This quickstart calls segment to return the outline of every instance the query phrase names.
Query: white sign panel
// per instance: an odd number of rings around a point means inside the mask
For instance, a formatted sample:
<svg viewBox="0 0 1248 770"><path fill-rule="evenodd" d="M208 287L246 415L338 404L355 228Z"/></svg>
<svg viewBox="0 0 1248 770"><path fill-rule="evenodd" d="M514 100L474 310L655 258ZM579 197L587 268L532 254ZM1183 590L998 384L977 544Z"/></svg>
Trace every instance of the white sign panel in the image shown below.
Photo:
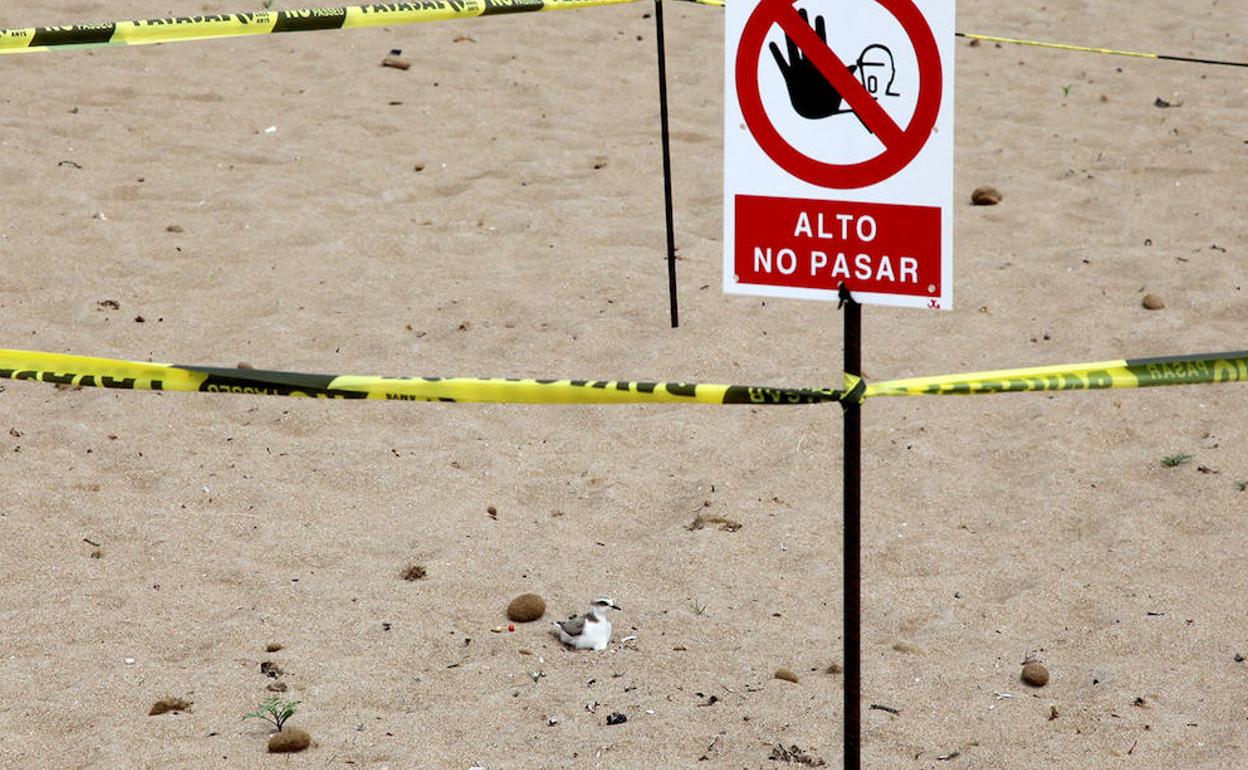
<svg viewBox="0 0 1248 770"><path fill-rule="evenodd" d="M955 1L946 0L731 0L726 6L724 290L729 293L834 300L843 282L862 303L941 309L952 308L952 223Z"/></svg>

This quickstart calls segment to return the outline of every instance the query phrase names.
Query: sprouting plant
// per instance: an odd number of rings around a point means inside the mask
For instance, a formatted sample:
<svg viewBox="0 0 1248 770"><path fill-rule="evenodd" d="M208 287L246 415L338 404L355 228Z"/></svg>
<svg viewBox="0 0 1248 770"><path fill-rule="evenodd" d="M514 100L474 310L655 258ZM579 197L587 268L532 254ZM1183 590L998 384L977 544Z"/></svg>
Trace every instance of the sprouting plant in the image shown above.
<svg viewBox="0 0 1248 770"><path fill-rule="evenodd" d="M1063 96L1068 97L1073 87L1073 84L1067 85L1062 86Z"/></svg>
<svg viewBox="0 0 1248 770"><path fill-rule="evenodd" d="M1237 490L1241 492L1248 491L1248 480L1239 480L1235 482Z"/></svg>
<svg viewBox="0 0 1248 770"><path fill-rule="evenodd" d="M696 615L701 616L707 611L707 605L694 598L690 604L691 611Z"/></svg>
<svg viewBox="0 0 1248 770"><path fill-rule="evenodd" d="M295 714L299 701L282 701L275 697L271 697L262 702L257 710L244 715L243 719L252 718L258 718L273 724L278 732L282 730L284 723Z"/></svg>
<svg viewBox="0 0 1248 770"><path fill-rule="evenodd" d="M1161 463L1164 467L1170 468L1175 467L1189 463L1193 459L1193 455L1182 453L1164 456Z"/></svg>

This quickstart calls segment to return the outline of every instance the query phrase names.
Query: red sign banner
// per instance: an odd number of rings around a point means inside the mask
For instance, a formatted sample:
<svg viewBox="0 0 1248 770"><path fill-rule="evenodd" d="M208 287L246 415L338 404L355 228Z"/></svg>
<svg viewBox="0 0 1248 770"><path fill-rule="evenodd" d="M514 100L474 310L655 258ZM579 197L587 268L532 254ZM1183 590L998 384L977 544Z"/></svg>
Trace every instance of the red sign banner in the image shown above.
<svg viewBox="0 0 1248 770"><path fill-rule="evenodd" d="M942 211L937 207L814 200L737 195L735 199L735 276L738 283L835 291L842 282L852 291L936 298L941 296L942 255L941 251Z"/></svg>

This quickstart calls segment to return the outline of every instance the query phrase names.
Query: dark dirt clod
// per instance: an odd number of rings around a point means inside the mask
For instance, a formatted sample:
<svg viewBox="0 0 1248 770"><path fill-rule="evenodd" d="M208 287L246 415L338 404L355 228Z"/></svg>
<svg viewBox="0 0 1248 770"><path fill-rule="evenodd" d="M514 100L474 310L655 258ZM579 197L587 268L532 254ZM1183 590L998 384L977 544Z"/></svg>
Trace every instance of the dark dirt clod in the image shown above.
<svg viewBox="0 0 1248 770"><path fill-rule="evenodd" d="M275 642L267 643L265 650L271 653L279 651L283 649L283 644Z"/></svg>
<svg viewBox="0 0 1248 770"><path fill-rule="evenodd" d="M983 186L974 190L971 196L971 201L973 205L980 206L992 206L997 205L1002 201L1003 197L1002 193L995 188L990 186Z"/></svg>
<svg viewBox="0 0 1248 770"><path fill-rule="evenodd" d="M166 697L155 702L151 707L148 716L154 716L172 712L191 711L192 702L181 698L171 697Z"/></svg>
<svg viewBox="0 0 1248 770"><path fill-rule="evenodd" d="M422 565L417 564L413 564L406 567L401 573L402 579L409 582L424 579L427 574L426 568Z"/></svg>
<svg viewBox="0 0 1248 770"><path fill-rule="evenodd" d="M786 668L781 667L776 670L774 674L774 678L794 683L799 683L800 679L794 672Z"/></svg>
<svg viewBox="0 0 1248 770"><path fill-rule="evenodd" d="M272 661L263 661L260 665L260 672L264 675L275 679L283 674L284 672L277 664Z"/></svg>
<svg viewBox="0 0 1248 770"><path fill-rule="evenodd" d="M625 714L618 712L614 712L607 716L606 723L608 725L618 725L627 722L627 717Z"/></svg>

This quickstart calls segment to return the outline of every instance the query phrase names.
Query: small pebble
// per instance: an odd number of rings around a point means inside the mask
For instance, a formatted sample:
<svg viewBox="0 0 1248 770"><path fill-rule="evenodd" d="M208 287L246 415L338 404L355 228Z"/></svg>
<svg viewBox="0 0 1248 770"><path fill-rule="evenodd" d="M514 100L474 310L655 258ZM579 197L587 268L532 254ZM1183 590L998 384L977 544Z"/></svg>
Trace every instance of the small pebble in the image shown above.
<svg viewBox="0 0 1248 770"><path fill-rule="evenodd" d="M1241 653L1236 653L1234 657L1234 661L1238 663L1243 663L1246 659Z"/></svg>
<svg viewBox="0 0 1248 770"><path fill-rule="evenodd" d="M270 736L267 750L271 753L290 753L302 751L310 745L311 741L310 733L300 728L287 726L282 731Z"/></svg>
<svg viewBox="0 0 1248 770"><path fill-rule="evenodd" d="M625 714L618 712L613 712L606 718L606 724L610 726L624 723L628 720Z"/></svg>
<svg viewBox="0 0 1248 770"><path fill-rule="evenodd" d="M266 645L266 652L270 652L270 653L279 651L283 649L283 644L275 642L271 642Z"/></svg>
<svg viewBox="0 0 1248 770"><path fill-rule="evenodd" d="M123 661L128 665L134 665L137 661L133 658L126 657Z"/></svg>
<svg viewBox="0 0 1248 770"><path fill-rule="evenodd" d="M996 188L989 186L983 186L974 190L971 196L972 204L978 206L990 206L997 205L1003 200L1003 195Z"/></svg>
<svg viewBox="0 0 1248 770"><path fill-rule="evenodd" d="M1152 310L1158 310L1166 308L1164 301L1159 295L1153 294L1146 294L1142 301L1142 305L1145 309Z"/></svg>
<svg viewBox="0 0 1248 770"><path fill-rule="evenodd" d="M266 686L266 690L273 692L287 692L288 687L284 681L276 681Z"/></svg>
<svg viewBox="0 0 1248 770"><path fill-rule="evenodd" d="M184 232L184 228L180 225L176 224L170 224L165 228L167 232L174 233L180 233Z"/></svg>
<svg viewBox="0 0 1248 770"><path fill-rule="evenodd" d="M1049 672L1043 664L1034 661L1024 664L1021 674L1021 680L1025 683L1034 687L1043 687L1049 682Z"/></svg>
<svg viewBox="0 0 1248 770"><path fill-rule="evenodd" d="M794 672L786 668L781 667L776 670L774 674L774 678L794 683L799 683L800 679Z"/></svg>

